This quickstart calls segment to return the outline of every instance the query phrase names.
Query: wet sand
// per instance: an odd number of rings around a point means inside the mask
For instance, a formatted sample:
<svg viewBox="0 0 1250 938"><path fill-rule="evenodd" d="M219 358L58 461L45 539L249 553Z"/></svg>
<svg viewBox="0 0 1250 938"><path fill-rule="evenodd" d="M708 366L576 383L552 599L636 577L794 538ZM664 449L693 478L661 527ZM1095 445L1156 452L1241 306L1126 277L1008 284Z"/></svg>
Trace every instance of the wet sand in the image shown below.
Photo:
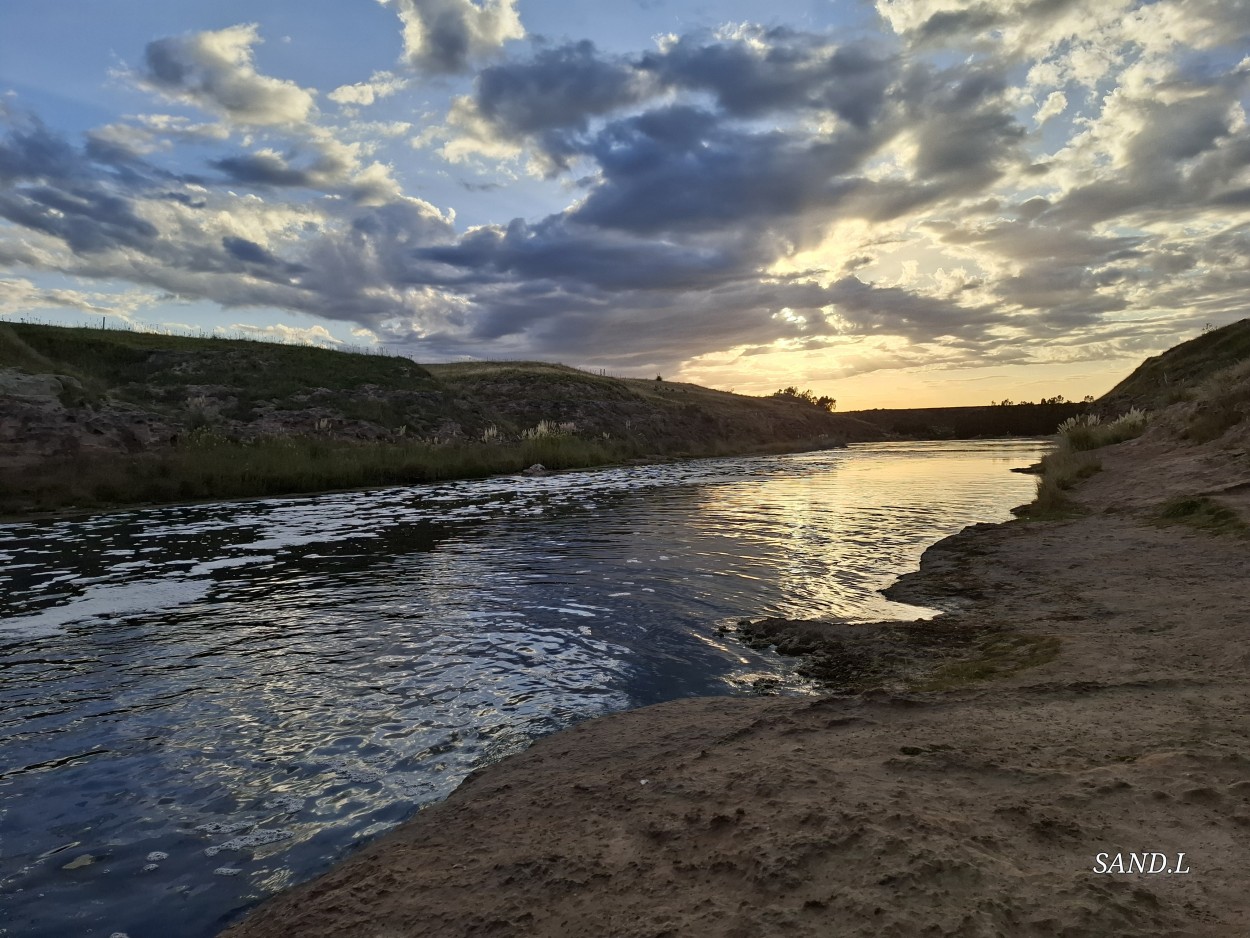
<svg viewBox="0 0 1250 938"><path fill-rule="evenodd" d="M588 721L471 776L451 797L363 849L322 877L271 899L226 933L231 938L454 936L683 936L1241 936L1250 934L1250 579L1250 541L1150 520L1164 499L1205 492L1250 518L1250 474L1244 438L1195 448L1170 439L1162 428L1102 453L1104 469L1076 492L1085 514L1068 520L976 526L929 549L919 572L903 578L890 597L948 609L934 627L971 637L857 677L878 686L819 698L689 699ZM992 675L959 669L987 637L1027 637L1020 660L996 659ZM1179 873L1095 873L1129 852L1162 853Z"/></svg>

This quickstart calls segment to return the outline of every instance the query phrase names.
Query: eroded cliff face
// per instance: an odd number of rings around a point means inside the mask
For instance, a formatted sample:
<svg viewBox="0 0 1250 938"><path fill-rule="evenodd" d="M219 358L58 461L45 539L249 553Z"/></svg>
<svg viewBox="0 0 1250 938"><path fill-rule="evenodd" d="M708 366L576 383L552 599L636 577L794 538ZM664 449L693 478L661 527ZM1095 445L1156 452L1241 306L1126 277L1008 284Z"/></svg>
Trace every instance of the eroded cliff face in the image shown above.
<svg viewBox="0 0 1250 938"><path fill-rule="evenodd" d="M178 423L168 417L133 405L111 400L92 400L79 379L67 375L26 373L10 368L0 368L0 470L22 470L63 459L136 452L172 443L181 429Z"/></svg>

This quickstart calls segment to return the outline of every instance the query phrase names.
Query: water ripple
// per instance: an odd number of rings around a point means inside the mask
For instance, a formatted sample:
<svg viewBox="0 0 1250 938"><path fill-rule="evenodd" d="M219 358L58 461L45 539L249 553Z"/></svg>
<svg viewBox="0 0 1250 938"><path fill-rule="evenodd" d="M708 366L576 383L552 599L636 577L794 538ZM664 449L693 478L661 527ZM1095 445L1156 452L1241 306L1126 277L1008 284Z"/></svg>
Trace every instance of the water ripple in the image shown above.
<svg viewBox="0 0 1250 938"><path fill-rule="evenodd" d="M1032 480L1006 470L1036 460L1045 444L1031 443L882 444L832 452L682 464L123 512L80 520L0 526L0 835L0 887L12 935L153 935L213 935L239 908L324 868L359 839L376 834L450 792L472 769L523 748L531 738L598 714L690 695L749 693L755 677L779 677L792 693L805 689L776 657L722 640L716 625L744 615L835 616L852 622L931 613L887 602L876 590L916 563L925 545L972 522L999 520L1031 494Z"/></svg>

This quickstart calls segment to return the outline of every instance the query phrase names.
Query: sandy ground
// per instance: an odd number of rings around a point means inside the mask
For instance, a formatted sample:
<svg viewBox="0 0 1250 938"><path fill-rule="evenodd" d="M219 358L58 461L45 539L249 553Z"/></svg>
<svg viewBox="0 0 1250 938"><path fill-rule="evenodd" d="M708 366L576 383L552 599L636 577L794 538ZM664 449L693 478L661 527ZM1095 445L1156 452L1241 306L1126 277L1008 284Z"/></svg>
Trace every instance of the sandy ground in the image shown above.
<svg viewBox="0 0 1250 938"><path fill-rule="evenodd" d="M1061 640L1053 661L944 692L916 692L900 678L877 690L815 699L704 699L680 701L583 723L471 777L453 795L319 878L268 901L227 934L232 938L308 936L566 936L570 938L692 936L1250 936L1250 541L1177 526L1157 527L1147 517L1168 496L1212 491L1247 516L1250 466L1237 446L1194 448L1145 437L1105 452L1104 470L1079 490L1087 515L1070 520L977 527L935 546L894 591L895 598L946 604L946 625L1014 631ZM1096 856L1160 852L1189 873L1096 873Z"/></svg>

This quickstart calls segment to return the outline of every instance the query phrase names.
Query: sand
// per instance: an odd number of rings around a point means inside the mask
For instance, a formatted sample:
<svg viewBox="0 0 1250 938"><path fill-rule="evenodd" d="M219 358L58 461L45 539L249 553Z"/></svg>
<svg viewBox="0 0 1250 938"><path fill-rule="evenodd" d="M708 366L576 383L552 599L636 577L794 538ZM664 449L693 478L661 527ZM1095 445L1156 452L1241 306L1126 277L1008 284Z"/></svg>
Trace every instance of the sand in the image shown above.
<svg viewBox="0 0 1250 938"><path fill-rule="evenodd" d="M1069 520L977 526L928 550L919 573L902 578L892 596L947 608L937 627L994 635L1023 635L1057 652L1040 664L939 691L922 691L911 661L879 679L880 688L819 698L686 699L586 722L471 776L455 793L312 882L274 897L226 933L232 938L452 936L542 936L648 938L702 936L1250 936L1250 540L1149 521L1165 498L1208 491L1247 516L1250 467L1237 441L1191 448L1159 433L1104 451L1103 470L1077 492L1086 514ZM1095 873L1128 852L1159 853L1185 873Z"/></svg>

